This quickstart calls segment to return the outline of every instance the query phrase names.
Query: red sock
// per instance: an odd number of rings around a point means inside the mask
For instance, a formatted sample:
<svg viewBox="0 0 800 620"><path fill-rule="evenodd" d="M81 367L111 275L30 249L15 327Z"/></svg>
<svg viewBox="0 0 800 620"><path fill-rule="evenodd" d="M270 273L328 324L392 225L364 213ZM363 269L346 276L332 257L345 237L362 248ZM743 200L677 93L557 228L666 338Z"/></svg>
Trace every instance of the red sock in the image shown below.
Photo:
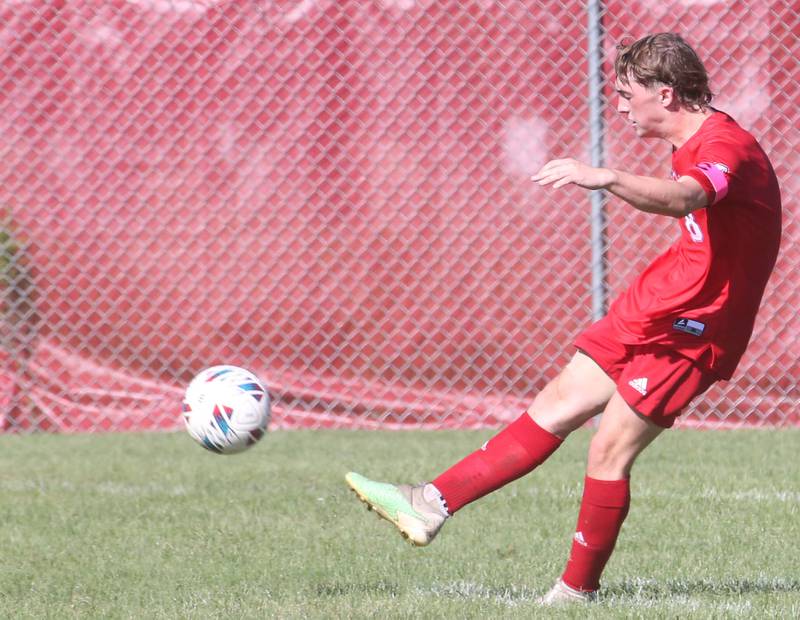
<svg viewBox="0 0 800 620"><path fill-rule="evenodd" d="M570 587L584 591L593 591L599 589L600 576L614 548L622 524L628 513L630 502L630 488L628 479L609 481L596 480L587 476L575 534L570 555L562 580Z"/></svg>
<svg viewBox="0 0 800 620"><path fill-rule="evenodd" d="M492 438L480 449L469 455L432 481L447 503L448 511L452 514L467 504L528 473L548 458L562 444L562 439L543 429L526 412L498 434Z"/></svg>

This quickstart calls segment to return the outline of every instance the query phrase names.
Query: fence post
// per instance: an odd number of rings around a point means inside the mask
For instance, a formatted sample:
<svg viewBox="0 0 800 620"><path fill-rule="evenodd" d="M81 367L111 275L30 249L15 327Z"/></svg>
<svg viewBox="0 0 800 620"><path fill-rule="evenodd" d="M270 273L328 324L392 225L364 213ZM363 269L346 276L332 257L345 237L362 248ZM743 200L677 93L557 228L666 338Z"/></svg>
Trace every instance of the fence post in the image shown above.
<svg viewBox="0 0 800 620"><path fill-rule="evenodd" d="M588 82L590 138L590 157L592 166L599 167L604 166L604 133L603 110L604 105L602 87L604 77L602 68L603 46L602 4L600 0L587 0L588 24ZM606 216L605 212L606 196L602 190L590 192L591 216L591 270L592 318L596 321L606 314L607 307L607 281L605 253L606 249Z"/></svg>

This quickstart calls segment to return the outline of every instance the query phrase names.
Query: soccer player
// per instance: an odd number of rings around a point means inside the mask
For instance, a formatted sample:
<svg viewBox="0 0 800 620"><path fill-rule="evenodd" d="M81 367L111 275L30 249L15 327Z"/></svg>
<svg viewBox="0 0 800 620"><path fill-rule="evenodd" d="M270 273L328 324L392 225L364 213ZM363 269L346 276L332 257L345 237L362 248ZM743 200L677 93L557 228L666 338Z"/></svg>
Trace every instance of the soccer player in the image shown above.
<svg viewBox="0 0 800 620"><path fill-rule="evenodd" d="M590 444L580 510L566 568L554 586L540 601L544 604L594 599L630 504L630 473L636 457L665 429L669 429L688 404L717 381L730 379L748 344L763 293L777 257L781 234L781 202L778 181L768 158L754 138L726 114L713 108L706 69L693 49L679 35L661 32L619 47L615 61L617 110L640 138L662 139L673 145L671 180L642 176L616 169L591 167L574 159L555 159L545 164L531 180L554 189L569 185L609 191L637 210L674 218L680 234L675 243L653 261L610 306L608 314L576 337L574 357L535 398L526 412L473 453L420 487L375 482L355 473L348 474L345 480L363 502L397 527L414 545L428 545L448 518L469 503L532 471L550 456L570 433L601 412L599 424Z"/></svg>

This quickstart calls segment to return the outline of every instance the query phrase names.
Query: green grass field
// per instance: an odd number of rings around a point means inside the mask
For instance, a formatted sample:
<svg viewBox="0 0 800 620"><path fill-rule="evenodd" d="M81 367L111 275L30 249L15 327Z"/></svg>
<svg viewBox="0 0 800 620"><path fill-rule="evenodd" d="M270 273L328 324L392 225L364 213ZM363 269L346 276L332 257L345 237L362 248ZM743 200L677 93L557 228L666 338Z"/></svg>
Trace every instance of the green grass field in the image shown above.
<svg viewBox="0 0 800 620"><path fill-rule="evenodd" d="M576 518L589 431L578 432L539 470L458 513L429 548L413 549L387 524L365 510L343 484L343 474L352 469L376 478L414 482L428 478L480 445L492 432L275 432L248 453L226 457L205 452L184 434L45 435L0 437L0 487L2 512L0 586L0 618L600 618L800 618L800 431L667 432L641 457L632 477L632 509L604 578L605 598L593 607L539 610L534 599L551 586L563 567Z"/></svg>

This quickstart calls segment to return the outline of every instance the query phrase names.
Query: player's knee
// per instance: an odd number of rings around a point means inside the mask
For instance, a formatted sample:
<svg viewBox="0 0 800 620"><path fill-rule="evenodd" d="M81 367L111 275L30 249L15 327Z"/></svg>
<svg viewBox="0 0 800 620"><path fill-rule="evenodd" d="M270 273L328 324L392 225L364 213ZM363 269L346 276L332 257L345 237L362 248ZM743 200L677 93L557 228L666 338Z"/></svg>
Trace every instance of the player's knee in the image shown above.
<svg viewBox="0 0 800 620"><path fill-rule="evenodd" d="M594 408L588 405L566 370L547 385L534 399L528 410L528 415L539 424L550 431L563 437L582 425L590 418L598 412Z"/></svg>
<svg viewBox="0 0 800 620"><path fill-rule="evenodd" d="M629 477L631 469L637 453L616 441L615 437L597 433L590 443L587 466L587 475L593 478L608 480L616 480Z"/></svg>

